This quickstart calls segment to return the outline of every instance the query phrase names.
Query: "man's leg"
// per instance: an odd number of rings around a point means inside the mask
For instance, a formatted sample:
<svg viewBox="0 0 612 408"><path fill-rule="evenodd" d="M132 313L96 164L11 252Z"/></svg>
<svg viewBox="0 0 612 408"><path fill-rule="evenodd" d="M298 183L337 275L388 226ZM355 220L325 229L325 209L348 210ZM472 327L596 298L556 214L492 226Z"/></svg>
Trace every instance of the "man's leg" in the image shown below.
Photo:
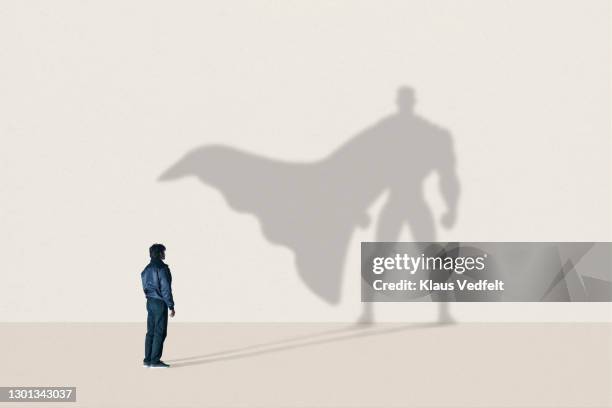
<svg viewBox="0 0 612 408"><path fill-rule="evenodd" d="M163 350L163 345L167 332L168 314L166 305L163 301L155 299L155 312L154 333L152 345L151 360L151 364L159 363Z"/></svg>
<svg viewBox="0 0 612 408"><path fill-rule="evenodd" d="M145 364L149 364L151 360L151 356L155 324L154 313L151 309L151 302L148 298L146 303L147 309L147 332L145 338L145 356L143 362Z"/></svg>

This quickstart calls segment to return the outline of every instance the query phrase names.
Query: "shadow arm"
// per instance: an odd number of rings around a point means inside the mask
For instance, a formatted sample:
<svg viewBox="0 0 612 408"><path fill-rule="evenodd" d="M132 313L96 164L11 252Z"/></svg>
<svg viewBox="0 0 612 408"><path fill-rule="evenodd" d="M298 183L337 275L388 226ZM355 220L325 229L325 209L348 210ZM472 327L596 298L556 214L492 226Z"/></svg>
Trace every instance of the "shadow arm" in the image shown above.
<svg viewBox="0 0 612 408"><path fill-rule="evenodd" d="M443 143L439 152L438 159L439 165L437 169L439 176L439 186L442 197L447 207L446 213L442 216L442 222L445 227L449 228L453 226L456 219L457 207L461 189L459 179L456 170L456 160L451 135L445 132Z"/></svg>

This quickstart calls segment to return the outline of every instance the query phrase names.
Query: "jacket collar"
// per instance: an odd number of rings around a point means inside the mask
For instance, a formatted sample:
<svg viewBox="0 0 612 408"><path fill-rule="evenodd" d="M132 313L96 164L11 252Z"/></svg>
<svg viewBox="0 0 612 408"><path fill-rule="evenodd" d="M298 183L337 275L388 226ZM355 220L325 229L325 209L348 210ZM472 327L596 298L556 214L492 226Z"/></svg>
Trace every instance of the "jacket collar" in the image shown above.
<svg viewBox="0 0 612 408"><path fill-rule="evenodd" d="M165 264L161 259L155 258L151 258L151 259L150 263L156 265L165 265Z"/></svg>

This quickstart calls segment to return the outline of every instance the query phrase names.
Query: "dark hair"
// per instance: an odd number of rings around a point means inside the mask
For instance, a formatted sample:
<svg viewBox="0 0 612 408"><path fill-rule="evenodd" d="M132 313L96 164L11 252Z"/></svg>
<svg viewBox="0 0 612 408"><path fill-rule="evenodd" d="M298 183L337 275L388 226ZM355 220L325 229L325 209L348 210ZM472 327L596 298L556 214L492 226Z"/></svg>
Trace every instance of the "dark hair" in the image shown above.
<svg viewBox="0 0 612 408"><path fill-rule="evenodd" d="M160 259L161 257L162 251L163 253L166 249L164 245L156 243L157 244L153 244L149 249L149 252L151 259Z"/></svg>

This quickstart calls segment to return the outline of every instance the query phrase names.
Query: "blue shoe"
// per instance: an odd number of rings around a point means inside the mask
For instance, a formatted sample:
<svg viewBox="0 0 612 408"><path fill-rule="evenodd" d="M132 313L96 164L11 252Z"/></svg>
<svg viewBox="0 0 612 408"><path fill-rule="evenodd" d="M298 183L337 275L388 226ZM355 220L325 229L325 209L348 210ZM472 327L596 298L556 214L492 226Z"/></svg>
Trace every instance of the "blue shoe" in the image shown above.
<svg viewBox="0 0 612 408"><path fill-rule="evenodd" d="M151 365L149 361L143 361L143 367L150 367L150 365Z"/></svg>
<svg viewBox="0 0 612 408"><path fill-rule="evenodd" d="M150 364L150 368L168 368L171 366L167 364L160 360L158 363L152 363Z"/></svg>

